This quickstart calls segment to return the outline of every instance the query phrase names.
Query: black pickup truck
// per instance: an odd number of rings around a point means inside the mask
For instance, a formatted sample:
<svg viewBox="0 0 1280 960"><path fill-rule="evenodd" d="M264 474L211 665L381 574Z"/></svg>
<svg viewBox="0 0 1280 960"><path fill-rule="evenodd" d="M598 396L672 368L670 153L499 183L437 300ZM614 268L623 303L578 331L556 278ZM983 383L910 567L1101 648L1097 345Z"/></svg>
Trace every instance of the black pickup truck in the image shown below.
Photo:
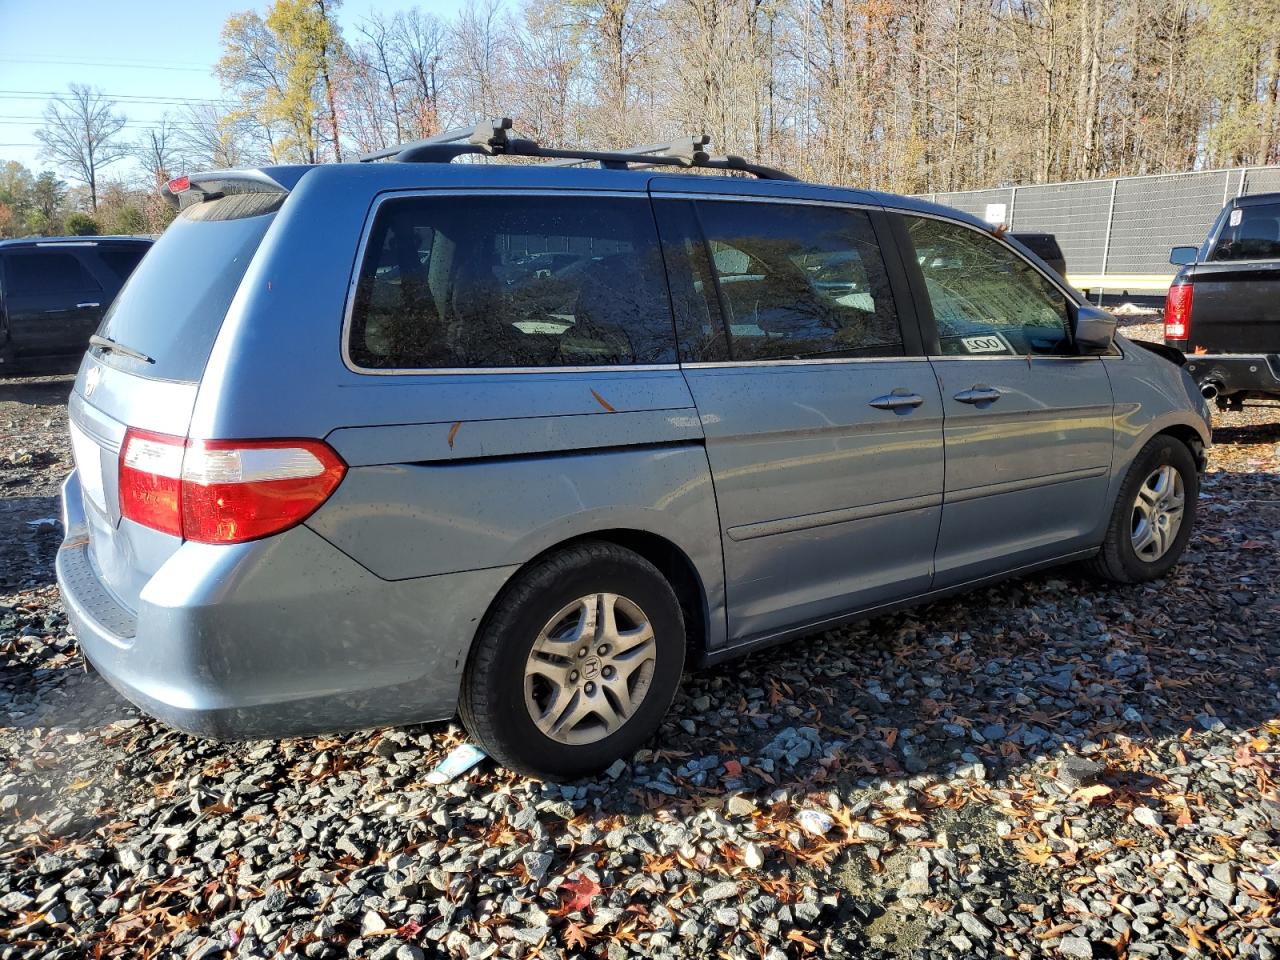
<svg viewBox="0 0 1280 960"><path fill-rule="evenodd" d="M0 375L46 373L74 370L88 347L89 340L127 278L152 245L151 239L136 237L71 237L0 240Z"/></svg>
<svg viewBox="0 0 1280 960"><path fill-rule="evenodd" d="M1220 407L1239 407L1246 398L1280 397L1280 192L1237 197L1222 210L1201 247L1174 247L1169 262L1180 266L1167 295L1164 320L1164 342L1186 354L1187 368L1207 399L1216 400Z"/></svg>

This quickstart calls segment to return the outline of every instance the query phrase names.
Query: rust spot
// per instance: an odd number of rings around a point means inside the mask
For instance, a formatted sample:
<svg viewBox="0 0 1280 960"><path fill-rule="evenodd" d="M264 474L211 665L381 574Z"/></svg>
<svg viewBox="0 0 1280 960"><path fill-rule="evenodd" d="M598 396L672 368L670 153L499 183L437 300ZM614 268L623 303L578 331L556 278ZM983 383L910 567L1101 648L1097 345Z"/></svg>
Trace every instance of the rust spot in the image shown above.
<svg viewBox="0 0 1280 960"><path fill-rule="evenodd" d="M591 388L590 392L597 402L608 412L616 412L616 409L595 390Z"/></svg>
<svg viewBox="0 0 1280 960"><path fill-rule="evenodd" d="M462 423L460 422L454 422L451 427L447 436L448 447L453 450L456 435Z"/></svg>

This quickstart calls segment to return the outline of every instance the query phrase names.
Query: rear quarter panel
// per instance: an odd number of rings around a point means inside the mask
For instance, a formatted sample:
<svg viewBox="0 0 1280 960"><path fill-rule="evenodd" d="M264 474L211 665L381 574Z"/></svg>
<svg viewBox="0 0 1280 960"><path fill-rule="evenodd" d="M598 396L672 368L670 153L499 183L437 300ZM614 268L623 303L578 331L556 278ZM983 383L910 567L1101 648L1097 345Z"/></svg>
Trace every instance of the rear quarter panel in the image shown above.
<svg viewBox="0 0 1280 960"><path fill-rule="evenodd" d="M697 441L655 442L643 438L697 430L696 416L689 414L645 416L628 424L626 416L593 417L592 434L613 436L621 442L611 446L582 446L588 425L572 423L575 417L553 418L571 423L550 425L527 419L468 425L490 450L526 447L529 436L545 442L549 452L474 458L417 458L429 448L442 447L449 424L426 425L420 430L386 432L372 427L380 436L361 436L366 430L345 430L330 438L336 449L358 460L375 445L387 444L385 457L400 456L402 461L352 467L338 491L307 525L382 579L395 580L522 564L564 541L618 529L656 534L673 544L687 557L699 574L713 646L722 640L724 623L722 557L714 495L704 448ZM638 446L622 442L626 435L639 439ZM548 436L563 431L580 437Z"/></svg>

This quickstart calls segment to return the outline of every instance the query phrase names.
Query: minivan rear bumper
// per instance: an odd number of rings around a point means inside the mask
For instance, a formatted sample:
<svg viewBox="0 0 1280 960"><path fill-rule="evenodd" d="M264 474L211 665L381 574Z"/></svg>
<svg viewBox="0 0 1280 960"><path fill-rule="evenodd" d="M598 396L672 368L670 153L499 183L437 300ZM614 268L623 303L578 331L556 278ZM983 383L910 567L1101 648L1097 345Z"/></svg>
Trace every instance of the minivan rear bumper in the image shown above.
<svg viewBox="0 0 1280 960"><path fill-rule="evenodd" d="M128 609L105 588L91 561L78 476L74 471L63 485L64 540L55 563L65 608L86 658L121 695L164 722L193 734L218 738L279 737L448 718L455 712L461 674L472 637L488 605L515 568L506 567L398 581L379 579L304 525L263 540L233 545L182 544L142 589L136 611Z"/></svg>

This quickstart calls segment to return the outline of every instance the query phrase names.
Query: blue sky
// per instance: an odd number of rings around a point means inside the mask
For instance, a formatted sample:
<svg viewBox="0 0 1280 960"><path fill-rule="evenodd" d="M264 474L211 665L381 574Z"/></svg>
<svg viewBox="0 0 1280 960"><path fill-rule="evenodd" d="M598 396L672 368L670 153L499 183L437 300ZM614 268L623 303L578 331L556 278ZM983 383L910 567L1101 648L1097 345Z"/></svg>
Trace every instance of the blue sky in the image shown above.
<svg viewBox="0 0 1280 960"><path fill-rule="evenodd" d="M0 162L16 159L36 171L49 165L37 157L38 145L34 135L51 92L64 92L69 82L88 83L119 99L119 108L130 120L127 133L132 140L142 134L166 112L176 115L188 99L215 99L222 96L212 70L219 55L220 28L229 14L252 8L264 11L268 0L191 0L162 3L155 0L0 0ZM451 16L464 0L392 0L345 0L338 15L345 28L375 8L388 13L415 5L441 16ZM107 177L135 173L131 160L107 168Z"/></svg>

